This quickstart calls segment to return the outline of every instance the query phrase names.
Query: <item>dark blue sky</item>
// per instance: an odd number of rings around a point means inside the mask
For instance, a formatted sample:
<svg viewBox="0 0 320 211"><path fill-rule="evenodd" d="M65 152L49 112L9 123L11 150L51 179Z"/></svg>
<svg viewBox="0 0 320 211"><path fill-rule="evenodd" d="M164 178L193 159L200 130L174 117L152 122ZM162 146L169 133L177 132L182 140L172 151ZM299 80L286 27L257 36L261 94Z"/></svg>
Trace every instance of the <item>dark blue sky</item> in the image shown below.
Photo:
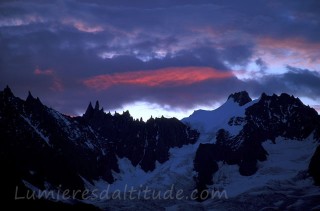
<svg viewBox="0 0 320 211"><path fill-rule="evenodd" d="M306 102L316 107L320 102L320 1L314 0L302 1L298 0L274 1L253 0L231 1L226 0L190 1L130 1L75 0L55 1L20 0L16 1L0 1L0 84L3 89L8 84L18 96L25 98L28 90L41 98L43 102L60 111L69 114L81 113L90 101L99 100L106 110L119 110L133 108L135 116L163 112L168 115L175 115L180 117L194 109L205 107L212 108L225 100L231 92L246 90L254 97L258 97L262 92L271 93L286 92L300 97Z"/></svg>

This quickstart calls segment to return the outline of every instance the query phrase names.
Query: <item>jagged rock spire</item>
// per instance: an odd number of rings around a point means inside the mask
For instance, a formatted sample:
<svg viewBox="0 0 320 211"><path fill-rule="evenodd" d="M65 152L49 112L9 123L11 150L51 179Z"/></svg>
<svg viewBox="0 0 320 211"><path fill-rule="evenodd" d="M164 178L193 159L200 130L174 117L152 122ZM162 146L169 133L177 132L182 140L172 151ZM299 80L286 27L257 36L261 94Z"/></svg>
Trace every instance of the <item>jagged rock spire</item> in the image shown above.
<svg viewBox="0 0 320 211"><path fill-rule="evenodd" d="M127 111L123 111L123 115L130 116L129 110L125 110Z"/></svg>
<svg viewBox="0 0 320 211"><path fill-rule="evenodd" d="M91 117L93 114L94 110L91 102L90 102L86 110L86 111L83 116L87 118L87 117Z"/></svg>
<svg viewBox="0 0 320 211"><path fill-rule="evenodd" d="M26 101L34 100L35 99L30 91L28 91L28 95Z"/></svg>
<svg viewBox="0 0 320 211"><path fill-rule="evenodd" d="M98 99L95 104L95 106L94 110L99 110L100 107Z"/></svg>
<svg viewBox="0 0 320 211"><path fill-rule="evenodd" d="M89 111L93 110L93 107L91 102L90 102L87 108L87 111Z"/></svg>
<svg viewBox="0 0 320 211"><path fill-rule="evenodd" d="M28 91L28 95L26 101L26 103L30 103L38 105L43 105L39 98L38 97L36 98L35 99L30 91Z"/></svg>
<svg viewBox="0 0 320 211"><path fill-rule="evenodd" d="M3 91L6 97L7 95L8 97L11 96L9 97L14 96L11 90L8 85L7 85Z"/></svg>
<svg viewBox="0 0 320 211"><path fill-rule="evenodd" d="M95 107L93 107L91 101L89 104L86 110L86 111L83 116L86 118L91 118L93 116L99 115L100 113L104 113L104 109L102 107L100 110L100 105L98 99L95 104Z"/></svg>

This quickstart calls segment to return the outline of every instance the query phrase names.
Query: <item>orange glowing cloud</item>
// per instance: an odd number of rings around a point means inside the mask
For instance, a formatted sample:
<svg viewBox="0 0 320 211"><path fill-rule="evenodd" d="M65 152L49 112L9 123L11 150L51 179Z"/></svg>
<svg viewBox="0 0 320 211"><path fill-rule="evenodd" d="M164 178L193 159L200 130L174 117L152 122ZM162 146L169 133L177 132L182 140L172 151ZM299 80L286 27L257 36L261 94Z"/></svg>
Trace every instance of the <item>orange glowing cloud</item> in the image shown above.
<svg viewBox="0 0 320 211"><path fill-rule="evenodd" d="M166 68L157 70L141 71L130 72L110 74L101 75L90 78L83 81L86 86L98 90L103 90L115 85L136 85L152 87L177 86L188 85L201 82L206 80L219 79L229 78L234 76L232 72L224 72L208 67L184 67L180 68Z"/></svg>

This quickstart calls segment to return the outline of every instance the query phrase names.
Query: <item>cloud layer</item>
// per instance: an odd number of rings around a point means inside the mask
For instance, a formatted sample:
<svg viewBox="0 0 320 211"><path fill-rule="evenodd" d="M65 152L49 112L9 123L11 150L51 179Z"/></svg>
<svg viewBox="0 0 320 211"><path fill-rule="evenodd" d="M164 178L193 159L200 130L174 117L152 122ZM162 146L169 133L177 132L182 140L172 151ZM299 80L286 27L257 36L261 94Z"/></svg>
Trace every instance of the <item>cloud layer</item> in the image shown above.
<svg viewBox="0 0 320 211"><path fill-rule="evenodd" d="M10 85L17 94L24 97L29 90L53 107L65 113L75 114L76 110L83 109L88 101L99 99L107 111L118 108L124 105L140 101L154 103L167 108L190 109L222 102L232 91L248 90L255 98L263 92L285 92L316 101L320 100L320 50L320 4L318 0L302 1L259 1L258 5L255 0L233 1L229 0L167 1L92 0L40 1L36 0L26 1L0 1L0 30L0 86Z"/></svg>

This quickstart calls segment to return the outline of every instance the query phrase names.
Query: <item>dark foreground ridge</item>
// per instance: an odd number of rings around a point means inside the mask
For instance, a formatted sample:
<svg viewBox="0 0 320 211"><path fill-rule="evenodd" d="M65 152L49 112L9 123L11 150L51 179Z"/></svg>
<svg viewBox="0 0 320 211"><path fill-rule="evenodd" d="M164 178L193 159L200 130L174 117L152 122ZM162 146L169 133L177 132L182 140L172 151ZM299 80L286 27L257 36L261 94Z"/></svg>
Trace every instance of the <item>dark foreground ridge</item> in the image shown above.
<svg viewBox="0 0 320 211"><path fill-rule="evenodd" d="M133 120L128 111L121 114L117 113L113 115L104 112L97 102L94 108L90 102L86 113L82 116L73 118L62 114L42 104L39 98L34 98L30 92L25 101L14 96L8 86L0 94L0 161L3 169L2 176L5 186L2 190L3 199L13 200L16 185L22 191L26 191L31 184L41 190L85 190L84 180L91 183L95 180L104 180L110 183L114 182L113 172L119 172L118 159L128 158L134 166L140 165L144 171L153 171L156 162L163 163L169 159L169 149L173 147L181 147L186 144L191 144L197 141L199 133L191 129L175 118L152 118L145 122L141 120Z"/></svg>

